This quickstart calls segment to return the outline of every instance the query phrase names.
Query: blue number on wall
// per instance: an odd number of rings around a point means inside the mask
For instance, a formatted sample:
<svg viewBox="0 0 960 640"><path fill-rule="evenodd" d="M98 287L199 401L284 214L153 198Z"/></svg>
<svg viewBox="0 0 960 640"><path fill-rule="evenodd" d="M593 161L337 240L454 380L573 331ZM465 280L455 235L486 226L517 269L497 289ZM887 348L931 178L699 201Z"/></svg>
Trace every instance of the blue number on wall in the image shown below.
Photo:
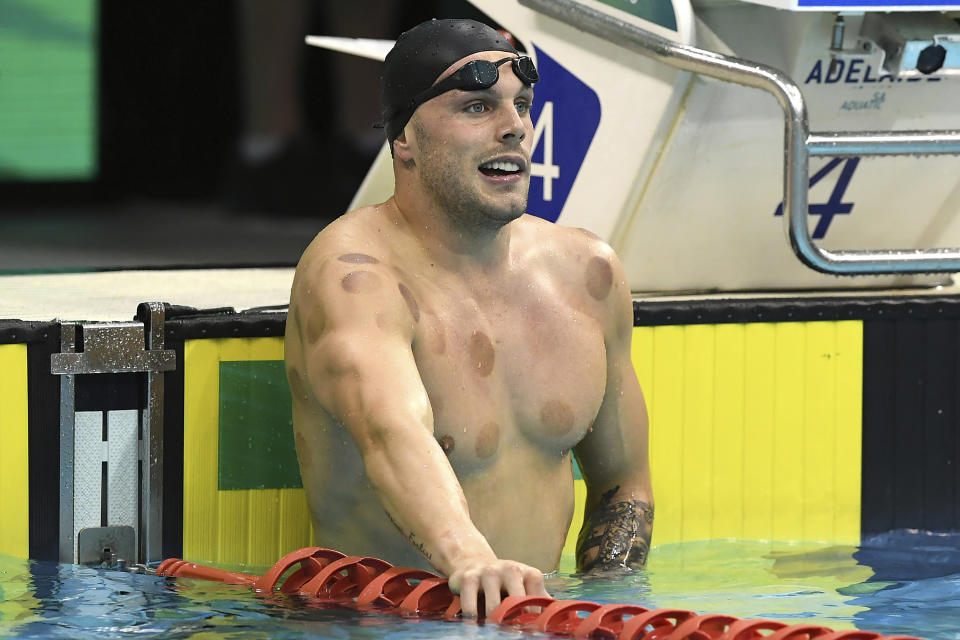
<svg viewBox="0 0 960 640"><path fill-rule="evenodd" d="M854 206L853 202L843 202L842 199L860 160L858 156L846 160L845 164L827 202L822 204L809 204L809 214L821 216L811 236L815 239L821 239L825 237L834 215L845 215L850 214ZM810 189L843 162L843 158L835 158L812 176L809 182ZM773 215L777 216L783 215L783 203L781 202Z"/></svg>
<svg viewBox="0 0 960 640"><path fill-rule="evenodd" d="M536 86L531 116L535 126L531 164L531 177L527 213L555 222L560 215L599 125L601 112L599 97L589 86L538 47L534 47L542 80Z"/></svg>

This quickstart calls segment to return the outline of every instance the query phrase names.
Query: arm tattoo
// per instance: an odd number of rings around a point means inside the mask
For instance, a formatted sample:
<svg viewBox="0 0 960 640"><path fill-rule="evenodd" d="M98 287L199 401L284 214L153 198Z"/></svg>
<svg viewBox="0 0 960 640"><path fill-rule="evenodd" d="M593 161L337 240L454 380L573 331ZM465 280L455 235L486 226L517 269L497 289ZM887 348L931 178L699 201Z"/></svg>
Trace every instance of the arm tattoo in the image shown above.
<svg viewBox="0 0 960 640"><path fill-rule="evenodd" d="M427 551L425 545L422 541L418 541L413 531L410 531L406 537L409 543L415 547L428 561L432 561L432 554ZM403 536L404 530L396 521L389 512L385 509L386 514L391 522Z"/></svg>
<svg viewBox="0 0 960 640"><path fill-rule="evenodd" d="M645 566L651 538L654 515L653 506L643 501L631 500L612 502L613 497L619 489L618 485L604 494L599 505L586 517L577 542L577 569L582 572L618 568L641 568Z"/></svg>

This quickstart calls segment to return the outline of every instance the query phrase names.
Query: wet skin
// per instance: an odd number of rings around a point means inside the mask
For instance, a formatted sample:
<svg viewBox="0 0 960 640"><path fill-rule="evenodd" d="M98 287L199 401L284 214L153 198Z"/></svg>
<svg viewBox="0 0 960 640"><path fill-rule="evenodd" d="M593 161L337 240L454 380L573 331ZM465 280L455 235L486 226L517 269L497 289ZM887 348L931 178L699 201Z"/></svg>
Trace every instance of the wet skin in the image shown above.
<svg viewBox="0 0 960 640"><path fill-rule="evenodd" d="M396 196L384 204L351 212L327 227L307 249L297 268L287 323L285 361L293 398L295 439L318 544L353 554L378 556L403 566L432 566L451 577L451 586L462 591L465 612L479 590L487 593L487 609L504 593L543 592L539 571L555 570L573 513L572 451L578 456L588 484L588 512L634 513L622 503L652 504L648 473L646 408L628 354L633 312L622 269L611 249L590 234L553 225L524 214L533 128L526 109L531 94L505 65L496 87L480 96L454 91L422 105L395 146ZM604 559L604 549L621 549L621 540L602 541L607 529L649 538L649 526L605 526L610 517L595 517L582 556L586 563ZM491 158L520 159L520 175L488 175L477 167ZM503 52L486 52L453 64L451 72L473 57L499 58Z"/></svg>

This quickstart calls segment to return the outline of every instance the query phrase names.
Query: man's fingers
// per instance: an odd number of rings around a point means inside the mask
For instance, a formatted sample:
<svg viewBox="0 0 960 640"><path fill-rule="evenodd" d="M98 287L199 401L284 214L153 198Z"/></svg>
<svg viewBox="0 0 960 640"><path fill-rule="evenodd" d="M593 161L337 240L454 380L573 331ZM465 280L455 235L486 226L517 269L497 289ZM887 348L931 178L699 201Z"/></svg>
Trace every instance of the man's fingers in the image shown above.
<svg viewBox="0 0 960 640"><path fill-rule="evenodd" d="M503 587L506 593L510 596L523 596L529 593L525 588L524 579L522 570L515 568L509 568L504 570L504 574Z"/></svg>
<svg viewBox="0 0 960 640"><path fill-rule="evenodd" d="M550 597L548 592L546 591L543 576L539 571L528 571L524 576L523 584L527 595Z"/></svg>
<svg viewBox="0 0 960 640"><path fill-rule="evenodd" d="M484 567L476 567L455 572L451 576L449 584L452 590L460 595L461 610L463 617L475 617L480 613L479 608L483 607L485 616L490 616L495 609L500 606L504 594L511 596L550 596L545 589L543 575L533 567L510 561L497 561Z"/></svg>
<svg viewBox="0 0 960 640"><path fill-rule="evenodd" d="M464 617L477 617L477 604L478 582L476 576L464 576L461 581L459 594L461 603L461 612Z"/></svg>
<svg viewBox="0 0 960 640"><path fill-rule="evenodd" d="M485 601L486 616L488 616L500 605L501 599L501 589L502 583L499 575L494 572L485 572L481 579L481 585L483 589Z"/></svg>

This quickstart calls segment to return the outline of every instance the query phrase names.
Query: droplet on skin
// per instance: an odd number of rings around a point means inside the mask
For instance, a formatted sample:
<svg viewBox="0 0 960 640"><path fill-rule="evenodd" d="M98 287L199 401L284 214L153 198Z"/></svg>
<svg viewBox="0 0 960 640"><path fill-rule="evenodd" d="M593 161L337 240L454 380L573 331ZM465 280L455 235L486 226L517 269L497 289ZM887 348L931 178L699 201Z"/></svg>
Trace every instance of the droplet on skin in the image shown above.
<svg viewBox="0 0 960 640"><path fill-rule="evenodd" d="M589 262L586 268L585 278L587 291L595 300L604 300L609 294L612 286L613 278L612 268L608 260L600 257L593 257Z"/></svg>
<svg viewBox="0 0 960 640"><path fill-rule="evenodd" d="M341 281L341 285L344 290L349 293L358 293L360 292L369 293L379 288L380 282L379 276L372 272L368 271L354 271L347 274Z"/></svg>

